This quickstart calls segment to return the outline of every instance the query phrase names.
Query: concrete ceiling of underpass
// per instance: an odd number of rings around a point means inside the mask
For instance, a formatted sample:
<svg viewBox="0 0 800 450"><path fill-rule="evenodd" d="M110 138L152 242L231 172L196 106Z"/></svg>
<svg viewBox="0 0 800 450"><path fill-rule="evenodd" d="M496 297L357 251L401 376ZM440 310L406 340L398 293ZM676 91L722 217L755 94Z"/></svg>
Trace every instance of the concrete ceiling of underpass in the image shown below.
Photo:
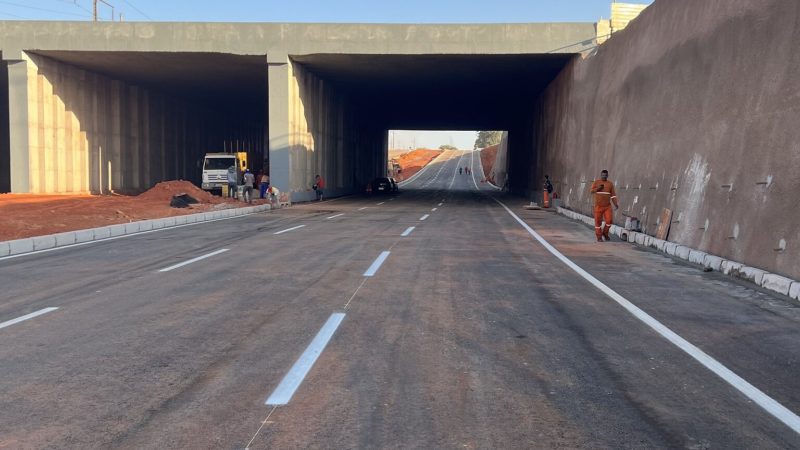
<svg viewBox="0 0 800 450"><path fill-rule="evenodd" d="M251 56L215 53L71 51L34 51L32 52L76 67L108 76L112 78L154 89L163 92L206 103L223 103L234 107L238 104L265 105L267 88L267 71L266 56Z"/></svg>
<svg viewBox="0 0 800 450"><path fill-rule="evenodd" d="M355 99L360 108L365 108L388 129L509 129L520 123L521 118L526 117L537 97L574 55L567 54L473 55L322 55L292 56L295 61Z"/></svg>

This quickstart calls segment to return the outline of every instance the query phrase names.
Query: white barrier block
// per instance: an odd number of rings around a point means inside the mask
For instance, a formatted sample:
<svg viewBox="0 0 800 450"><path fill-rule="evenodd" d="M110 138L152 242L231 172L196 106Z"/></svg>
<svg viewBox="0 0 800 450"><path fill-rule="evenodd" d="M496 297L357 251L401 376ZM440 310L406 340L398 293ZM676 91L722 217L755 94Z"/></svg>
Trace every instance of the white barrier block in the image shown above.
<svg viewBox="0 0 800 450"><path fill-rule="evenodd" d="M176 225L176 218L174 217L169 217L162 219L164 223L164 227L172 227Z"/></svg>
<svg viewBox="0 0 800 450"><path fill-rule="evenodd" d="M739 271L744 265L740 263L733 261L727 260L723 260L722 265L722 272L727 275L733 275Z"/></svg>
<svg viewBox="0 0 800 450"><path fill-rule="evenodd" d="M75 236L75 243L81 243L93 241L95 238L95 230L91 229L84 230L79 230L74 232Z"/></svg>
<svg viewBox="0 0 800 450"><path fill-rule="evenodd" d="M128 224L115 224L117 225L112 225L107 227L111 237L114 237L124 235L126 232L126 225Z"/></svg>
<svg viewBox="0 0 800 450"><path fill-rule="evenodd" d="M680 245L676 248L675 252L675 256L682 259L687 260L691 251L691 249L690 248L685 246Z"/></svg>
<svg viewBox="0 0 800 450"><path fill-rule="evenodd" d="M55 239L55 246L59 247L76 243L76 232L64 232L66 233L61 233L54 235Z"/></svg>
<svg viewBox="0 0 800 450"><path fill-rule="evenodd" d="M652 236L646 235L645 234L644 241L644 245L647 247L653 247L653 242L654 238Z"/></svg>
<svg viewBox="0 0 800 450"><path fill-rule="evenodd" d="M636 240L636 235L640 234L637 232L629 231L628 234L628 242L630 243L634 243Z"/></svg>
<svg viewBox="0 0 800 450"><path fill-rule="evenodd" d="M636 233L635 240L635 242L639 245L645 245L645 236L647 236L643 233Z"/></svg>
<svg viewBox="0 0 800 450"><path fill-rule="evenodd" d="M707 254L704 252L696 250L691 250L688 256L688 260L692 263L702 265L704 262L705 258Z"/></svg>
<svg viewBox="0 0 800 450"><path fill-rule="evenodd" d="M666 242L664 246L664 251L668 254L672 256L674 256L677 248L679 246L675 243L671 242Z"/></svg>
<svg viewBox="0 0 800 450"><path fill-rule="evenodd" d="M652 246L658 250L663 252L667 241L661 239L653 238L652 245Z"/></svg>
<svg viewBox="0 0 800 450"><path fill-rule="evenodd" d="M739 270L736 276L742 279L750 281L760 286L762 285L763 278L766 274L766 271L759 269L747 266L742 266Z"/></svg>
<svg viewBox="0 0 800 450"><path fill-rule="evenodd" d="M721 271L722 265L724 260L718 256L710 255L706 255L703 262L703 266L711 269L715 271Z"/></svg>
<svg viewBox="0 0 800 450"><path fill-rule="evenodd" d="M794 281L791 285L790 289L789 294L790 297L796 300L800 300L800 282Z"/></svg>
<svg viewBox="0 0 800 450"><path fill-rule="evenodd" d="M2 241L4 242L0 242L0 257L4 256L8 256L10 252L10 247L8 242L6 241Z"/></svg>
<svg viewBox="0 0 800 450"><path fill-rule="evenodd" d="M140 231L140 223L138 222L129 222L131 223L124 224L124 234L131 234L136 233Z"/></svg>
<svg viewBox="0 0 800 450"><path fill-rule="evenodd" d="M9 249L9 254L13 255L32 252L34 249L34 244L32 238L23 238L25 239L20 239L8 241Z"/></svg>
<svg viewBox="0 0 800 450"><path fill-rule="evenodd" d="M39 236L31 238L33 242L33 246L34 250L41 250L50 249L56 247L56 240L54 236L50 235L43 236Z"/></svg>
<svg viewBox="0 0 800 450"><path fill-rule="evenodd" d="M111 237L111 232L110 227L106 226L107 227L100 227L92 229L91 230L93 233L93 240L98 240L105 239Z"/></svg>
<svg viewBox="0 0 800 450"><path fill-rule="evenodd" d="M155 219L149 221L153 230L161 229L165 227L165 220L163 219Z"/></svg>
<svg viewBox="0 0 800 450"><path fill-rule="evenodd" d="M765 288L783 295L789 295L790 290L793 280L782 276L770 273L764 273L762 281L761 286Z"/></svg>
<svg viewBox="0 0 800 450"><path fill-rule="evenodd" d="M147 220L143 221L135 222L139 224L139 231L149 231L153 229L153 220Z"/></svg>
<svg viewBox="0 0 800 450"><path fill-rule="evenodd" d="M179 225L183 225L187 224L187 216L183 215L179 216L176 216L174 217L176 226Z"/></svg>

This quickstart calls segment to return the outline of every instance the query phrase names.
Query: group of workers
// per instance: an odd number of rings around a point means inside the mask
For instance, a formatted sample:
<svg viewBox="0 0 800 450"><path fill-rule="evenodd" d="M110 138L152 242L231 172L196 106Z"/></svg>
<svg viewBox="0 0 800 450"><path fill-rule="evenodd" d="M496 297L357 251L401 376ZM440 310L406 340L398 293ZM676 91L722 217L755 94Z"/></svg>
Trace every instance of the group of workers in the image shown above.
<svg viewBox="0 0 800 450"><path fill-rule="evenodd" d="M464 166L463 168L461 167L460 166L458 170L459 174L460 174L464 173L468 175L471 175L471 168L468 166Z"/></svg>
<svg viewBox="0 0 800 450"><path fill-rule="evenodd" d="M242 200L252 204L253 190L258 179L260 198L265 199L270 187L270 178L266 173L260 172L257 178L247 167L243 173L241 179L243 187L243 196ZM228 197L232 198L236 198L239 184L239 178L237 169L235 165L231 165L227 171Z"/></svg>
<svg viewBox="0 0 800 450"><path fill-rule="evenodd" d="M619 205L618 198L616 194L614 183L608 180L609 170L601 170L600 179L595 180L590 187L590 192L593 196L593 212L595 224L595 234L598 242L609 241L611 240L609 233L613 219L613 215L612 204L614 209L618 209ZM544 207L550 207L550 199L553 194L554 189L548 175L545 175L545 179L543 189Z"/></svg>

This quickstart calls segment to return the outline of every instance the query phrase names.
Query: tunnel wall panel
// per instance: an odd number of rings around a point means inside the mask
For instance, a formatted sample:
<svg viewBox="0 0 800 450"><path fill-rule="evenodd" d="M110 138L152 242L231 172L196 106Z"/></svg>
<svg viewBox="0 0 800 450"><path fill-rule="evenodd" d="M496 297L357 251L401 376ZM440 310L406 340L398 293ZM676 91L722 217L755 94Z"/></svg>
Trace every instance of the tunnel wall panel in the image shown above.
<svg viewBox="0 0 800 450"><path fill-rule="evenodd" d="M251 161L260 162L263 158L263 146L257 149L254 144L263 140L264 117L256 113L254 118L236 117L223 110L166 95L158 91L80 69L43 56L28 54L27 59L28 69L28 118L30 193L106 193L110 190L125 193L139 193L164 180L185 179L199 184L203 153L223 151L224 142L232 143L237 136L240 149L250 144Z"/></svg>
<svg viewBox="0 0 800 450"><path fill-rule="evenodd" d="M606 168L617 185L622 210L641 219L646 232L654 234L663 208L674 211L668 240L794 278L800 277L800 228L796 194L800 189L800 128L797 121L800 113L800 57L796 44L800 38L800 3L793 0L709 0L702 2L687 0L656 1L626 29L601 46L593 57L574 60L548 88L540 104L535 133L538 152L537 177L548 171L558 183L565 205L588 215L591 211L589 185ZM622 225L624 217L617 212L615 221Z"/></svg>

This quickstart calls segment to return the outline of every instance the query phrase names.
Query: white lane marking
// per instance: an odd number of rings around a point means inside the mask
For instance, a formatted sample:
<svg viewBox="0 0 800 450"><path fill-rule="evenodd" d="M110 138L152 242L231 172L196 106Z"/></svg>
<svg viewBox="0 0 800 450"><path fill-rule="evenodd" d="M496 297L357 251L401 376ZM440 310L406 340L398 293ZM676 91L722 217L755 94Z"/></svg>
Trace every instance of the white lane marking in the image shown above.
<svg viewBox="0 0 800 450"><path fill-rule="evenodd" d="M426 214L419 219L421 221L422 221L426 220L429 216L429 214Z"/></svg>
<svg viewBox="0 0 800 450"><path fill-rule="evenodd" d="M374 276L377 271L389 255L391 253L388 251L383 251L376 259L368 269L364 272L363 276L369 277Z"/></svg>
<svg viewBox="0 0 800 450"><path fill-rule="evenodd" d="M41 315L60 309L57 307L48 307L32 313L4 322L0 323L0 329L22 322Z"/></svg>
<svg viewBox="0 0 800 450"><path fill-rule="evenodd" d="M434 212L439 208L437 208L433 207L431 211Z"/></svg>
<svg viewBox="0 0 800 450"><path fill-rule="evenodd" d="M282 230L278 232L275 232L274 235L278 235L291 231L307 226L305 225L299 225L288 229Z"/></svg>
<svg viewBox="0 0 800 450"><path fill-rule="evenodd" d="M359 208L358 211L364 210L368 208L369 207L361 207L363 208Z"/></svg>
<svg viewBox="0 0 800 450"><path fill-rule="evenodd" d="M461 167L461 161L464 155L462 154L459 158L457 163L457 167L454 170L453 176L449 185L448 184L448 189L452 189L452 186L456 178L456 175L458 172L459 167Z"/></svg>
<svg viewBox="0 0 800 450"><path fill-rule="evenodd" d="M714 373L794 431L800 434L800 417L739 376L719 362L680 336L597 279L565 256L550 244L500 201L495 199L503 208L552 254L578 274L624 308L635 317L647 325L656 332Z"/></svg>
<svg viewBox="0 0 800 450"><path fill-rule="evenodd" d="M132 237L158 232L173 230L179 228L204 224L220 221L242 218L250 215L259 214L264 211L259 212L255 212L232 217L228 217L172 226L151 230L137 232L135 233L99 239L91 241L72 244L46 249L19 254L0 257L0 261L43 253L56 251L64 249L88 245ZM84 230L74 230L77 231L86 231Z"/></svg>
<svg viewBox="0 0 800 450"><path fill-rule="evenodd" d="M441 207L443 204L444 203L439 203L437 206Z"/></svg>
<svg viewBox="0 0 800 450"><path fill-rule="evenodd" d="M470 156L470 167L472 171L470 175L471 178L476 189L480 189L477 184L474 174L474 166L474 155L477 150L473 150ZM483 172L482 165L480 170L481 174Z"/></svg>
<svg viewBox="0 0 800 450"><path fill-rule="evenodd" d="M446 152L442 152L442 153L438 155L432 160L427 163L423 168L408 179L398 182L398 185L403 185L410 182L415 179L423 173L430 167L434 164L433 163L443 156Z"/></svg>
<svg viewBox="0 0 800 450"><path fill-rule="evenodd" d="M334 313L329 318L309 345L265 402L266 405L284 405L288 404L294 394L324 349L345 316L345 313Z"/></svg>
<svg viewBox="0 0 800 450"><path fill-rule="evenodd" d="M337 214L333 216L328 217L325 219L331 219L342 216L343 215L345 214L343 213L339 213L341 214Z"/></svg>
<svg viewBox="0 0 800 450"><path fill-rule="evenodd" d="M401 234L402 237L406 237L406 236L410 235L410 233L416 228L413 226L409 227Z"/></svg>
<svg viewBox="0 0 800 450"><path fill-rule="evenodd" d="M377 206L383 205L385 202L379 202L381 203L377 203Z"/></svg>
<svg viewBox="0 0 800 450"><path fill-rule="evenodd" d="M187 265L210 257L223 253L228 251L230 249L222 249L215 251L208 254L197 257L175 265L164 268L159 270L159 272L167 272Z"/></svg>

